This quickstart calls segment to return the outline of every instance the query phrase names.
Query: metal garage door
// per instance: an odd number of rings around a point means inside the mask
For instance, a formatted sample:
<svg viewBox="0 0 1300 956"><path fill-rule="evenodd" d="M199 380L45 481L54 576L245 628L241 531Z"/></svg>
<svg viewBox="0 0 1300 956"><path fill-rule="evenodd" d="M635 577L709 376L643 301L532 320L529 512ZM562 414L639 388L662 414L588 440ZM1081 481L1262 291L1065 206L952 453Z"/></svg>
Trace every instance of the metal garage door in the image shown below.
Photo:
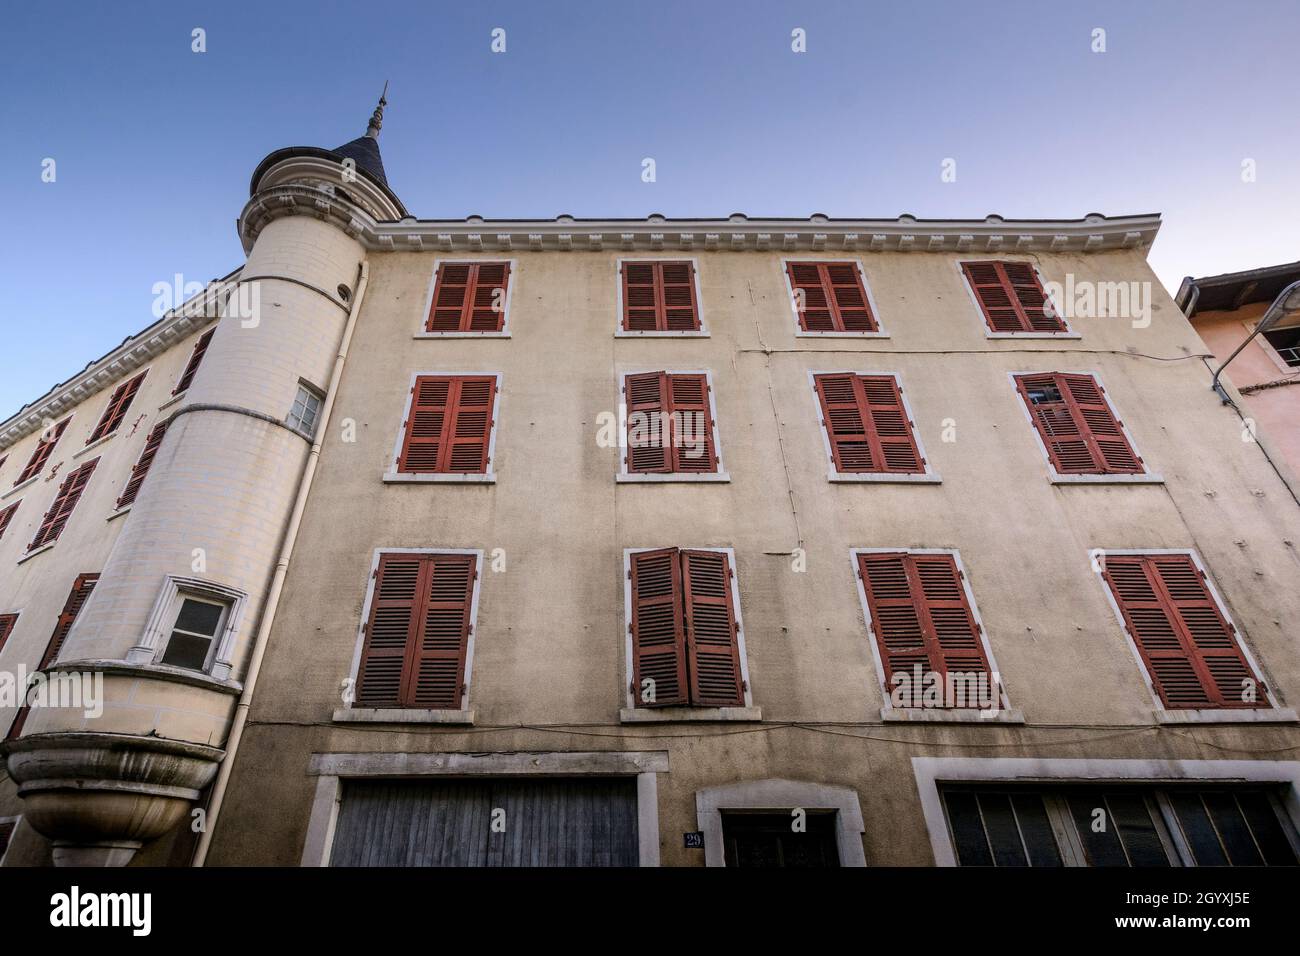
<svg viewBox="0 0 1300 956"><path fill-rule="evenodd" d="M634 778L572 779L532 779L344 781L331 860L332 866L636 866L638 862L636 787Z"/></svg>

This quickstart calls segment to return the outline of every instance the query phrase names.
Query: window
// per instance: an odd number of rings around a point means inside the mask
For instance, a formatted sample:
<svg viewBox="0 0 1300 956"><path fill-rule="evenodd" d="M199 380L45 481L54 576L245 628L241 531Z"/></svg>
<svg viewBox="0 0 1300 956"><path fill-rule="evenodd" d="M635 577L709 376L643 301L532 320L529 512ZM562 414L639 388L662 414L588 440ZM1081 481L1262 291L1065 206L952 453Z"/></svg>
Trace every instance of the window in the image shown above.
<svg viewBox="0 0 1300 956"><path fill-rule="evenodd" d="M358 669L354 707L462 710L467 692L466 677L474 615L478 559L478 553L389 552L379 554L368 615L363 626L363 641Z"/></svg>
<svg viewBox="0 0 1300 956"><path fill-rule="evenodd" d="M82 465L67 475L60 487L53 504L43 518L37 533L27 549L31 551L57 540L76 506L99 461L97 458Z"/></svg>
<svg viewBox="0 0 1300 956"><path fill-rule="evenodd" d="M38 665L37 670L43 670L55 661L70 630L93 590L99 578L99 573L78 575L74 583L47 647ZM29 708L25 705L20 707L6 739L15 739L20 735Z"/></svg>
<svg viewBox="0 0 1300 956"><path fill-rule="evenodd" d="M642 334L646 333L677 334L702 332L694 262L689 261L621 261L620 266L621 327L623 333Z"/></svg>
<svg viewBox="0 0 1300 956"><path fill-rule="evenodd" d="M511 262L476 262L440 262L437 268L425 328L426 333L497 333L505 331Z"/></svg>
<svg viewBox="0 0 1300 956"><path fill-rule="evenodd" d="M864 611L887 702L886 709L940 708L991 711L1002 709L1002 693L964 575L955 555L947 552L858 550L853 553L864 602Z"/></svg>
<svg viewBox="0 0 1300 956"><path fill-rule="evenodd" d="M29 461L15 482L15 487L40 473L44 467L57 443L71 420L71 416L54 426L52 430L48 429L43 434Z"/></svg>
<svg viewBox="0 0 1300 956"><path fill-rule="evenodd" d="M880 331L859 264L853 261L834 261L820 262L786 261L786 271L800 334L872 334Z"/></svg>
<svg viewBox="0 0 1300 956"><path fill-rule="evenodd" d="M949 785L939 788L959 865L1011 867L1109 866L1130 867L1206 866L1297 866L1296 835L1273 788L1114 785L1067 785L1051 789L1031 786Z"/></svg>
<svg viewBox="0 0 1300 956"><path fill-rule="evenodd" d="M623 463L625 475L720 476L720 459L717 448L715 422L712 409L712 391L707 373L682 373L651 372L626 375L623 388L627 417L626 450Z"/></svg>
<svg viewBox="0 0 1300 956"><path fill-rule="evenodd" d="M1266 687L1244 652L1232 626L1196 561L1187 553L1104 553L1103 576L1118 609L1124 627L1130 637L1163 706L1170 709L1270 708Z"/></svg>
<svg viewBox="0 0 1300 956"><path fill-rule="evenodd" d="M1116 417L1100 384L1092 374L1035 373L1012 376L1056 476L1081 475L1144 475L1146 471L1143 460L1135 451L1120 420Z"/></svg>
<svg viewBox="0 0 1300 956"><path fill-rule="evenodd" d="M632 694L637 707L688 705L707 707L744 707L747 693L732 563L728 551L668 548L629 553L629 623L632 657Z"/></svg>
<svg viewBox="0 0 1300 956"><path fill-rule="evenodd" d="M310 438L314 437L315 431L321 408L322 399L318 392L304 383L300 383L296 396L287 420L289 427Z"/></svg>
<svg viewBox="0 0 1300 956"><path fill-rule="evenodd" d="M159 662L167 665L204 672L209 669L218 647L230 607L227 603L180 591L176 603L176 611Z"/></svg>
<svg viewBox="0 0 1300 956"><path fill-rule="evenodd" d="M21 503L21 500L12 504L0 511L0 538L2 538L18 509Z"/></svg>
<svg viewBox="0 0 1300 956"><path fill-rule="evenodd" d="M1290 328L1276 329L1264 332L1263 336L1278 354L1284 363L1289 367L1300 367L1300 326Z"/></svg>
<svg viewBox="0 0 1300 956"><path fill-rule="evenodd" d="M163 420L151 430L140 455L132 470L122 495L117 499L116 506L120 509L133 504L142 486L160 447L169 422Z"/></svg>
<svg viewBox="0 0 1300 956"><path fill-rule="evenodd" d="M1000 335L1069 333L1068 329L1051 304L1032 264L1024 262L978 261L961 263L961 269L984 316L989 334Z"/></svg>
<svg viewBox="0 0 1300 956"><path fill-rule="evenodd" d="M0 649L2 649L5 643L12 632L18 619L18 614L12 613L0 615Z"/></svg>
<svg viewBox="0 0 1300 956"><path fill-rule="evenodd" d="M113 393L101 418L87 441L90 444L115 432L125 417L147 373L142 373L134 378L120 385Z"/></svg>
<svg viewBox="0 0 1300 956"><path fill-rule="evenodd" d="M0 862L2 862L16 829L17 823L20 818L15 817L0 820Z"/></svg>
<svg viewBox="0 0 1300 956"><path fill-rule="evenodd" d="M196 343L179 380L173 390L172 395L178 395L188 390L202 362L207 349L216 330L214 327L203 334Z"/></svg>
<svg viewBox="0 0 1300 956"><path fill-rule="evenodd" d="M401 474L490 474L495 399L499 384L495 376L418 376L413 387L408 416L403 426L396 471Z"/></svg>
<svg viewBox="0 0 1300 956"><path fill-rule="evenodd" d="M839 866L836 838L835 812L805 812L804 827L795 831L790 812L768 813L724 810L721 814L726 866L743 868L826 868Z"/></svg>
<svg viewBox="0 0 1300 956"><path fill-rule="evenodd" d="M812 374L813 386L817 397L831 465L831 480L844 475L927 475L927 465L914 432L914 426L896 377L892 375L870 375L845 372Z"/></svg>

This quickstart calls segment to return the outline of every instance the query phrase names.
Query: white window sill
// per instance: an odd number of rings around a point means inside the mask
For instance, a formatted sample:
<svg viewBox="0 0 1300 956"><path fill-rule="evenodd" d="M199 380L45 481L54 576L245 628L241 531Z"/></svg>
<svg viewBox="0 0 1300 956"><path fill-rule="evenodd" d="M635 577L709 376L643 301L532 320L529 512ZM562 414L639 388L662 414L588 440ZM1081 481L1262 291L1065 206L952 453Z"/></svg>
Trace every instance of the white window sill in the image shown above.
<svg viewBox="0 0 1300 956"><path fill-rule="evenodd" d="M0 501L21 491L36 482L40 477L40 472L0 494Z"/></svg>
<svg viewBox="0 0 1300 956"><path fill-rule="evenodd" d="M394 709L363 708L334 710L331 721L338 723L385 723L462 725L467 726L474 724L474 713L473 709L459 710Z"/></svg>
<svg viewBox="0 0 1300 956"><path fill-rule="evenodd" d="M126 514L131 510L133 503L115 510L107 516L106 521L111 521Z"/></svg>
<svg viewBox="0 0 1300 956"><path fill-rule="evenodd" d="M810 331L797 329L793 335L797 338L875 339L890 339L890 334L882 330L871 332L839 331Z"/></svg>
<svg viewBox="0 0 1300 956"><path fill-rule="evenodd" d="M118 432L115 430L86 445L77 451L73 453L72 457L74 460L98 448L114 438Z"/></svg>
<svg viewBox="0 0 1300 956"><path fill-rule="evenodd" d="M729 473L722 472L696 474L690 473L621 473L616 476L616 483L725 483L730 481Z"/></svg>
<svg viewBox="0 0 1300 956"><path fill-rule="evenodd" d="M1256 708L1226 709L1175 710L1156 710L1155 715L1156 722L1162 724L1225 723L1296 723L1299 719L1296 710L1289 708Z"/></svg>
<svg viewBox="0 0 1300 956"><path fill-rule="evenodd" d="M625 708L620 710L619 717L621 723L725 722L753 722L762 721L761 708L755 706L710 708L710 707L683 707L643 708Z"/></svg>
<svg viewBox="0 0 1300 956"><path fill-rule="evenodd" d="M465 484L490 484L495 483L496 477L494 473L481 474L475 473L451 473L419 474L397 473L390 472L384 474L382 480L386 483L400 484L409 483L442 483Z"/></svg>
<svg viewBox="0 0 1300 956"><path fill-rule="evenodd" d="M986 339L1004 340L1009 339L1066 340L1078 340L1082 338L1082 333L1068 332L985 332Z"/></svg>
<svg viewBox="0 0 1300 956"><path fill-rule="evenodd" d="M1062 474L1053 471L1050 475L1050 483L1055 484L1164 484L1164 477L1159 474Z"/></svg>
<svg viewBox="0 0 1300 956"><path fill-rule="evenodd" d="M970 708L898 708L886 707L881 709L881 719L886 722L894 723L909 722L1009 724L1025 724L1023 713L1018 709L1008 708L993 710L981 710Z"/></svg>
<svg viewBox="0 0 1300 956"><path fill-rule="evenodd" d="M941 483L941 478L938 474L930 473L917 474L899 473L842 473L831 470L828 474L828 481L832 483L904 483L937 484Z"/></svg>
<svg viewBox="0 0 1300 956"><path fill-rule="evenodd" d="M158 411L162 411L184 400L189 390L176 394L170 398L158 407Z"/></svg>
<svg viewBox="0 0 1300 956"><path fill-rule="evenodd" d="M706 328L694 331L633 331L620 329L615 330L614 338L709 338L710 334Z"/></svg>
<svg viewBox="0 0 1300 956"><path fill-rule="evenodd" d="M508 339L512 337L508 330L493 332L432 332L422 331L414 334L413 339Z"/></svg>
<svg viewBox="0 0 1300 956"><path fill-rule="evenodd" d="M56 542L50 542L26 553L18 559L17 564L21 564L45 552L50 550L55 546Z"/></svg>

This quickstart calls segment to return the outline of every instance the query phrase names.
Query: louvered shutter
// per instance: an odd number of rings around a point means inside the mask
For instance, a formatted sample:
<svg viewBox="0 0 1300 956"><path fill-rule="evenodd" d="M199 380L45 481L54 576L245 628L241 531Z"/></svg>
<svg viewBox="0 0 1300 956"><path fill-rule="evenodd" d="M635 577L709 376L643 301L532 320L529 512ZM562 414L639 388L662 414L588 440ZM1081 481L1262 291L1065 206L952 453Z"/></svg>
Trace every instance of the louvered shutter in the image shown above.
<svg viewBox="0 0 1300 956"><path fill-rule="evenodd" d="M117 508L123 508L135 501L160 447L168 422L164 421L156 425L150 432L140 455L133 468L124 491L117 501Z"/></svg>
<svg viewBox="0 0 1300 956"><path fill-rule="evenodd" d="M417 378L397 469L404 473L485 473L487 469L497 381L492 377L436 377Z"/></svg>
<svg viewBox="0 0 1300 956"><path fill-rule="evenodd" d="M819 263L801 262L787 262L787 274L792 293L804 306L798 310L800 329L812 332L872 332L878 330L857 263L832 261Z"/></svg>
<svg viewBox="0 0 1300 956"><path fill-rule="evenodd" d="M100 576L98 573L79 575L74 583L47 647L38 665L37 670L43 670L55 662L67 636L94 588ZM30 708L25 705L20 707L6 739L15 740L20 734Z"/></svg>
<svg viewBox="0 0 1300 956"><path fill-rule="evenodd" d="M670 418L672 431L671 456L674 471L680 473L714 473L717 469L717 455L713 440L714 426L711 414L707 376L702 374L673 374L667 376Z"/></svg>
<svg viewBox="0 0 1300 956"><path fill-rule="evenodd" d="M510 266L508 262L477 262L473 263L440 263L425 331L434 332L494 332L503 330L506 292L508 288Z"/></svg>
<svg viewBox="0 0 1300 956"><path fill-rule="evenodd" d="M896 380L893 376L863 376L851 374L816 375L815 381L822 412L822 420L831 448L836 471L843 473L924 473L925 467Z"/></svg>
<svg viewBox="0 0 1300 956"><path fill-rule="evenodd" d="M142 374L121 385L115 390L100 420L88 439L87 445L115 431L124 419L147 373Z"/></svg>
<svg viewBox="0 0 1300 956"><path fill-rule="evenodd" d="M442 470L451 473L485 473L487 469L496 383L494 378L464 378L455 379L448 421L448 436L445 461Z"/></svg>
<svg viewBox="0 0 1300 956"><path fill-rule="evenodd" d="M713 551L685 551L681 552L688 664L692 703L701 706L741 706L744 701L737 637L738 629L732 600L730 563L726 553Z"/></svg>
<svg viewBox="0 0 1300 956"><path fill-rule="evenodd" d="M420 555L386 554L381 556L375 583L357 682L355 701L358 707L392 708L401 707L408 646L418 631L420 597L425 583L424 563Z"/></svg>
<svg viewBox="0 0 1300 956"><path fill-rule="evenodd" d="M1204 576L1189 555L1106 555L1104 576L1121 610L1127 630L1135 642L1163 704L1170 709L1270 707L1262 681L1251 668L1232 629L1207 586ZM1243 693L1253 686L1255 701L1243 700Z"/></svg>
<svg viewBox="0 0 1300 956"><path fill-rule="evenodd" d="M623 312L622 321L624 331L688 332L700 330L699 312L695 288L693 263L687 261L675 262L623 262L621 270Z"/></svg>
<svg viewBox="0 0 1300 956"><path fill-rule="evenodd" d="M1016 376L1017 385L1057 472L1063 474L1143 474L1146 469L1123 431L1122 424L1114 415L1101 388L1092 376L1048 373L1039 375Z"/></svg>
<svg viewBox="0 0 1300 956"><path fill-rule="evenodd" d="M1062 321L1048 305L1049 301L1032 264L1019 262L980 261L961 263L962 267L991 331L1002 333L1033 332L1057 333L1067 331Z"/></svg>
<svg viewBox="0 0 1300 956"><path fill-rule="evenodd" d="M21 502L16 502L0 511L0 538L2 538L18 509Z"/></svg>
<svg viewBox="0 0 1300 956"><path fill-rule="evenodd" d="M29 551L48 543L57 540L76 506L99 461L98 457L84 464L69 474L63 482L50 509L45 515L35 537L29 546Z"/></svg>
<svg viewBox="0 0 1300 956"><path fill-rule="evenodd" d="M15 486L38 474L44 467L57 443L71 420L70 416L56 425L48 441L44 440L39 442L31 458L15 482Z"/></svg>
<svg viewBox="0 0 1300 956"><path fill-rule="evenodd" d="M5 643L12 632L18 618L18 614L4 614L0 616L0 649L2 649Z"/></svg>
<svg viewBox="0 0 1300 956"><path fill-rule="evenodd" d="M676 548L633 553L630 560L631 592L630 627L633 650L633 697L637 707L657 707L686 704L688 700L683 592L679 554Z"/></svg>
<svg viewBox="0 0 1300 956"><path fill-rule="evenodd" d="M449 403L453 380L445 377L419 377L415 383L403 447L399 460L399 471L406 473L434 473L441 470Z"/></svg>
<svg viewBox="0 0 1300 956"><path fill-rule="evenodd" d="M627 376L625 380L625 401L627 409L627 470L631 473L670 473L673 469L673 458L671 446L671 427L667 424L669 414L668 377L663 371Z"/></svg>
<svg viewBox="0 0 1300 956"><path fill-rule="evenodd" d="M203 334L196 343L179 380L171 393L177 395L189 389L200 366L215 332L214 327Z"/></svg>

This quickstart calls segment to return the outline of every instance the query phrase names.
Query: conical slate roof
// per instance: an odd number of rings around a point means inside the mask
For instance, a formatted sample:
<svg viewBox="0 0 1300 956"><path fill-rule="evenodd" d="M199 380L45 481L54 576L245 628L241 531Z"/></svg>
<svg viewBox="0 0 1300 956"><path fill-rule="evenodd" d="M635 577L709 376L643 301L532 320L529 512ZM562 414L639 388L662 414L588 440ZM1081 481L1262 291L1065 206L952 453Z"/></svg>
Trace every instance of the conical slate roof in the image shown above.
<svg viewBox="0 0 1300 956"><path fill-rule="evenodd" d="M388 186L387 180L377 138L369 134L365 134L331 151L345 159L352 158L358 167L369 173L383 185Z"/></svg>

